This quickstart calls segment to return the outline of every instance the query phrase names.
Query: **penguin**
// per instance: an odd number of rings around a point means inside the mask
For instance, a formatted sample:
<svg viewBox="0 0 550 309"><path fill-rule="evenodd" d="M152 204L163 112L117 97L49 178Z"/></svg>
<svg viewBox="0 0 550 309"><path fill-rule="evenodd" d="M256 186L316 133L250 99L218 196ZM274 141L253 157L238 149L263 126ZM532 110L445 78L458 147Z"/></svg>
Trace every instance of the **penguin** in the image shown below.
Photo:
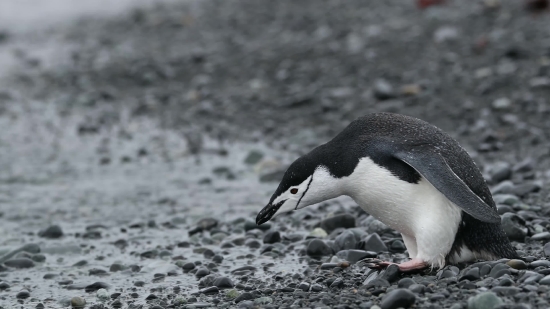
<svg viewBox="0 0 550 309"><path fill-rule="evenodd" d="M351 197L363 210L401 234L410 259L397 265L402 273L454 264L474 261L478 259L491 260L502 258L519 258L501 226L501 220L489 189L480 171L473 160L457 141L440 129L424 121L408 116L390 113L372 113L356 119L333 139L294 161L286 171L281 182L266 206L257 214L256 223L260 225L283 213L297 210L317 203L344 195ZM371 266L381 268L394 263L376 260Z"/></svg>

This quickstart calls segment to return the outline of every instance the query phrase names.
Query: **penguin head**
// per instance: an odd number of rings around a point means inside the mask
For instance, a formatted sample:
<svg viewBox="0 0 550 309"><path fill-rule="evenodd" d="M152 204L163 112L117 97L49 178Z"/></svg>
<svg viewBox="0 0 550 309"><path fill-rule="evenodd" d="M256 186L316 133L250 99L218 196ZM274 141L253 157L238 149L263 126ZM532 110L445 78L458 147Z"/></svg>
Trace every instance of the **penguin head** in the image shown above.
<svg viewBox="0 0 550 309"><path fill-rule="evenodd" d="M332 176L327 168L318 161L314 156L307 155L298 159L292 163L285 173L283 178L269 202L257 215L256 222L259 225L264 223L270 220L277 215L306 207L340 195L341 194L337 179Z"/></svg>

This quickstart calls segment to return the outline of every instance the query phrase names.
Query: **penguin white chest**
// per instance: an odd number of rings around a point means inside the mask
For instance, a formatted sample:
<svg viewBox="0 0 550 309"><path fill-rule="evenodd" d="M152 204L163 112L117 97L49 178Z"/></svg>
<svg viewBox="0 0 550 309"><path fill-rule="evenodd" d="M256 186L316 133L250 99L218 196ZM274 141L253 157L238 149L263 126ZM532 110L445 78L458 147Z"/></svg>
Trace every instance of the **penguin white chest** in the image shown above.
<svg viewBox="0 0 550 309"><path fill-rule="evenodd" d="M450 201L429 182L423 176L417 184L399 179L388 170L376 164L370 158L366 157L361 159L354 171L346 180L347 194L351 197L368 213L385 224L403 234L405 242L410 254L428 260L436 259L435 263L440 264L441 254L446 255L451 249L461 218L461 209Z"/></svg>

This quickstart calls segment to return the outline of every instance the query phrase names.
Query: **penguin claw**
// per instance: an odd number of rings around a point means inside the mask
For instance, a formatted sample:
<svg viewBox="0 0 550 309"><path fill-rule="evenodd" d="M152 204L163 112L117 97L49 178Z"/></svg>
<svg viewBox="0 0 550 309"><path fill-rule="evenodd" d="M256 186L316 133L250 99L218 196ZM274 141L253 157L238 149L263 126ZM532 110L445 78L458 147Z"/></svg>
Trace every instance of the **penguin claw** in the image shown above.
<svg viewBox="0 0 550 309"><path fill-rule="evenodd" d="M367 258L362 260L362 264L363 262L367 267L375 269L382 269L387 267L392 264L396 264L394 263L384 261L374 258Z"/></svg>

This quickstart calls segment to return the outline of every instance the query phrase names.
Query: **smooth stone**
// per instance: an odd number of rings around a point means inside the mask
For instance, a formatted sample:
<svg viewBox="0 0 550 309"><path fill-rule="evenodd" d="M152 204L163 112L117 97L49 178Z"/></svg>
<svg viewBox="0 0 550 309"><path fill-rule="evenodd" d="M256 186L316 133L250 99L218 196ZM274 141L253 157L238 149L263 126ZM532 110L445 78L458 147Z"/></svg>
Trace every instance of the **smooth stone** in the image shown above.
<svg viewBox="0 0 550 309"><path fill-rule="evenodd" d="M483 265L480 269L480 276L484 277L485 276L489 274L492 268L491 265L487 264Z"/></svg>
<svg viewBox="0 0 550 309"><path fill-rule="evenodd" d="M550 240L550 232L541 232L536 234L531 237L531 240L539 241L542 240Z"/></svg>
<svg viewBox="0 0 550 309"><path fill-rule="evenodd" d="M394 240L391 244L389 249L393 252L403 252L406 250L406 246L404 245L403 241L399 240Z"/></svg>
<svg viewBox="0 0 550 309"><path fill-rule="evenodd" d="M92 292L94 292L100 289L107 289L110 287L107 283L101 282L95 282L85 287L85 291L89 293Z"/></svg>
<svg viewBox="0 0 550 309"><path fill-rule="evenodd" d="M34 254L31 258L34 262L38 262L39 263L45 262L46 258L46 256L42 254Z"/></svg>
<svg viewBox="0 0 550 309"><path fill-rule="evenodd" d="M320 228L315 228L315 229L311 231L311 233L306 237L309 238L324 238L328 236L327 232L324 229Z"/></svg>
<svg viewBox="0 0 550 309"><path fill-rule="evenodd" d="M373 89L373 93L375 98L379 100L387 100L392 98L395 97L395 93L393 88L392 85L385 80L383 79L378 79L374 82Z"/></svg>
<svg viewBox="0 0 550 309"><path fill-rule="evenodd" d="M298 285L298 289L300 289L305 292L309 291L310 287L310 284L306 282L302 282Z"/></svg>
<svg viewBox="0 0 550 309"><path fill-rule="evenodd" d="M505 264L515 269L522 270L527 268L527 264L523 261L522 260L512 259Z"/></svg>
<svg viewBox="0 0 550 309"><path fill-rule="evenodd" d="M214 280L213 285L217 287L222 289L229 288L233 288L234 286L234 284L230 278L226 277L219 277Z"/></svg>
<svg viewBox="0 0 550 309"><path fill-rule="evenodd" d="M483 292L479 294L468 299L468 309L492 309L504 303L495 293L491 292Z"/></svg>
<svg viewBox="0 0 550 309"><path fill-rule="evenodd" d="M206 276L210 274L210 272L207 268L203 267L201 267L195 272L195 276L198 278L201 278Z"/></svg>
<svg viewBox="0 0 550 309"><path fill-rule="evenodd" d="M334 230L338 228L351 228L356 227L355 218L353 215L347 213L343 214L336 215L332 217L327 218L320 222L320 227L328 233L330 233Z"/></svg>
<svg viewBox="0 0 550 309"><path fill-rule="evenodd" d="M3 263L11 258L17 254L21 252L25 252L33 254L41 253L41 249L37 244L31 243L30 244L26 244L20 247L10 251L2 256L0 258L0 264Z"/></svg>
<svg viewBox="0 0 550 309"><path fill-rule="evenodd" d="M525 220L515 214L511 213L506 213L502 215L501 222L503 230L510 240L514 240L523 241L528 231L527 227L525 227Z"/></svg>
<svg viewBox="0 0 550 309"><path fill-rule="evenodd" d="M394 264L391 264L384 270L380 273L378 278L381 279L387 280L388 282L392 283L398 280L400 276L400 271L398 265Z"/></svg>
<svg viewBox="0 0 550 309"><path fill-rule="evenodd" d="M550 242L546 243L543 247L543 250L544 254L546 257L550 257Z"/></svg>
<svg viewBox="0 0 550 309"><path fill-rule="evenodd" d="M261 305L267 305L273 303L273 299L270 297L260 297L254 300L254 304Z"/></svg>
<svg viewBox="0 0 550 309"><path fill-rule="evenodd" d="M387 246L385 244L377 233L375 233L368 235L362 242L361 250L362 249L367 251L378 252L387 252L388 250Z"/></svg>
<svg viewBox="0 0 550 309"><path fill-rule="evenodd" d="M251 150L248 154L244 160L244 163L249 165L253 165L258 163L263 159L264 155L263 153L257 150Z"/></svg>
<svg viewBox="0 0 550 309"><path fill-rule="evenodd" d="M480 279L480 272L478 267L475 267L470 269L465 273L463 275L459 280L459 281L466 280L475 281Z"/></svg>
<svg viewBox="0 0 550 309"><path fill-rule="evenodd" d="M277 243L281 241L281 236L279 231L268 231L264 236L263 240L264 244L272 244Z"/></svg>
<svg viewBox="0 0 550 309"><path fill-rule="evenodd" d="M496 204L501 204L511 206L513 206L519 203L520 201L519 197L516 196L512 194L496 194L493 196L493 200L494 200Z"/></svg>
<svg viewBox="0 0 550 309"><path fill-rule="evenodd" d="M529 265L531 268L544 267L549 268L550 266L550 261L546 260L538 260L530 263Z"/></svg>
<svg viewBox="0 0 550 309"><path fill-rule="evenodd" d="M71 299L71 306L74 308L84 308L86 304L86 300L80 297L76 296Z"/></svg>
<svg viewBox="0 0 550 309"><path fill-rule="evenodd" d="M60 226L57 225L53 225L43 230L38 232L38 236L45 238L54 239L55 239L59 238L63 236L63 232Z"/></svg>
<svg viewBox="0 0 550 309"><path fill-rule="evenodd" d="M377 256L378 255L374 252L365 251L361 250L342 250L337 253L336 256L341 259L349 262L353 264L357 262L366 258L373 258Z"/></svg>
<svg viewBox="0 0 550 309"><path fill-rule="evenodd" d="M491 292L493 292L497 294L497 295L506 296L510 297L515 295L522 291L521 290L521 289L516 287L508 286L499 286L491 288Z"/></svg>
<svg viewBox="0 0 550 309"><path fill-rule="evenodd" d="M507 162L497 162L491 169L489 173L490 178L493 183L499 183L510 178L512 174L512 170L510 164Z"/></svg>
<svg viewBox="0 0 550 309"><path fill-rule="evenodd" d="M249 300L253 300L255 298L253 294L249 292L245 292L243 293L234 299L235 303L238 303L242 301Z"/></svg>
<svg viewBox="0 0 550 309"><path fill-rule="evenodd" d="M104 301L109 299L109 295L106 289L102 288L101 288L96 291L96 297L99 299Z"/></svg>
<svg viewBox="0 0 550 309"><path fill-rule="evenodd" d="M323 286L319 284L314 284L312 285L310 290L313 292L319 292L323 290Z"/></svg>
<svg viewBox="0 0 550 309"><path fill-rule="evenodd" d="M532 182L530 183L525 183L518 185L514 186L511 191L511 193L513 193L521 197L525 196L530 193L540 191L542 187L538 182Z"/></svg>
<svg viewBox="0 0 550 309"><path fill-rule="evenodd" d="M12 268L21 269L31 268L35 266L35 264L31 259L25 258L17 258L15 259L11 259L4 262L4 265Z"/></svg>
<svg viewBox="0 0 550 309"><path fill-rule="evenodd" d="M356 245L356 240L355 236L353 232L348 230L346 230L336 237L335 241L336 247L337 245L338 250L355 249Z"/></svg>
<svg viewBox="0 0 550 309"><path fill-rule="evenodd" d="M510 266L509 266L505 264L495 264L497 265L493 266L489 274L490 277L494 278L498 278L506 274L510 275Z"/></svg>
<svg viewBox="0 0 550 309"><path fill-rule="evenodd" d="M332 254L332 249L323 241L319 239L314 239L309 242L309 243L306 250L306 254L310 256L316 257L323 256L327 256Z"/></svg>
<svg viewBox="0 0 550 309"><path fill-rule="evenodd" d="M404 278L398 281L398 288L408 288L412 285L416 283L412 278Z"/></svg>
<svg viewBox="0 0 550 309"><path fill-rule="evenodd" d="M409 286L409 290L417 294L423 294L426 288L426 286L422 284L411 284L413 285Z"/></svg>
<svg viewBox="0 0 550 309"><path fill-rule="evenodd" d="M271 224L269 223L264 223L261 225L257 225L254 221L248 220L246 220L244 224L244 230L247 231L257 229L265 231L270 229L271 228Z"/></svg>
<svg viewBox="0 0 550 309"><path fill-rule="evenodd" d="M0 282L0 290L5 290L11 287L10 286L8 283L4 282Z"/></svg>
<svg viewBox="0 0 550 309"><path fill-rule="evenodd" d="M548 276L543 277L538 283L542 285L550 285L550 275L546 275Z"/></svg>
<svg viewBox="0 0 550 309"><path fill-rule="evenodd" d="M386 294L383 298L380 304L381 309L410 308L416 302L416 297L414 293L407 289L398 288Z"/></svg>
<svg viewBox="0 0 550 309"><path fill-rule="evenodd" d="M16 298L19 299L26 299L30 297L30 292L26 290L22 290L16 294Z"/></svg>
<svg viewBox="0 0 550 309"><path fill-rule="evenodd" d="M200 290L199 289L199 293L204 294L215 294L219 293L219 288L215 286L212 286L204 288Z"/></svg>
<svg viewBox="0 0 550 309"><path fill-rule="evenodd" d="M219 221L213 218L204 218L200 220L199 220L196 225L195 227L188 231L189 236L191 236L195 234L200 232L209 230L217 226Z"/></svg>

